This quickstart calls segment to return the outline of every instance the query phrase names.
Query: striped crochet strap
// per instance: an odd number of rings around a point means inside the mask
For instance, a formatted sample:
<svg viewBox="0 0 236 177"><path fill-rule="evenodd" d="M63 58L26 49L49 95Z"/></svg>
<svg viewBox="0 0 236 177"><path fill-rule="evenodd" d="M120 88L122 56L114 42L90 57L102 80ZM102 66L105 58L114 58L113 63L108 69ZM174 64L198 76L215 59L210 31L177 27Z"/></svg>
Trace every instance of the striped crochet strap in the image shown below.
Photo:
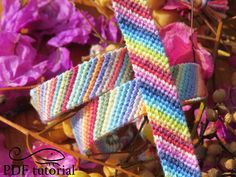
<svg viewBox="0 0 236 177"><path fill-rule="evenodd" d="M113 0L113 4L118 22L126 42L129 55L136 77L140 83L140 87L142 96L149 119L151 124L154 137L165 176L192 177L200 177L200 171L191 141L187 125L177 93L176 87L173 82L167 57L166 57L164 49L154 22L148 8L146 0Z"/></svg>
<svg viewBox="0 0 236 177"><path fill-rule="evenodd" d="M87 102L96 97L101 95L130 80L133 78L133 72L126 48L122 48L117 50L107 53L100 57L91 59L89 62L85 62L46 82L32 90L31 89L32 103L40 114L40 117L43 122L47 122L52 120L59 115ZM180 99L185 103L192 101L196 101L200 99L204 96L204 89L202 89L204 85L202 80L200 71L198 65L189 63L175 66L171 70L176 81L178 90L180 94Z"/></svg>
<svg viewBox="0 0 236 177"><path fill-rule="evenodd" d="M173 79L176 85L178 91L179 99L180 99L182 104L184 105L203 100L206 96L207 95L204 81L202 75L201 68L198 64L194 63L186 63L182 64L179 64L172 67L170 69L172 76Z"/></svg>
<svg viewBox="0 0 236 177"><path fill-rule="evenodd" d="M41 85L31 90L30 94L32 98L31 102L34 107L39 111L40 117L43 122L47 122L52 120L61 114L73 109L78 106L89 101L130 80L133 78L133 72L128 56L126 48L122 48L114 51L109 52L98 58L94 58L75 67L70 70L63 73L52 79L47 81Z"/></svg>
<svg viewBox="0 0 236 177"><path fill-rule="evenodd" d="M118 128L122 127L131 122L135 120L134 119L146 114L140 92L138 83L136 80L132 80L104 94L96 99L91 101L76 113L72 120L73 131L78 145L81 153L85 153L89 152L89 150L95 142L108 133L109 133ZM114 152L119 149L103 149L100 151L107 152Z"/></svg>
<svg viewBox="0 0 236 177"><path fill-rule="evenodd" d="M143 103L143 99L141 99L141 95L139 87L136 78L102 95L96 99L91 101L79 110L72 120L73 130L77 143L79 146L81 153L85 153L90 152L90 150L96 143L102 137L106 134L118 128L123 127L127 124L134 121L135 118L143 116L146 112ZM205 95L203 79L202 81L201 77L201 73L199 65L192 63L184 64L177 65L171 68L171 72L174 79L177 85L180 97L183 102L189 102L193 100L191 99L198 100L203 99ZM106 153L109 152L113 152L117 150L113 148L100 148L100 152Z"/></svg>

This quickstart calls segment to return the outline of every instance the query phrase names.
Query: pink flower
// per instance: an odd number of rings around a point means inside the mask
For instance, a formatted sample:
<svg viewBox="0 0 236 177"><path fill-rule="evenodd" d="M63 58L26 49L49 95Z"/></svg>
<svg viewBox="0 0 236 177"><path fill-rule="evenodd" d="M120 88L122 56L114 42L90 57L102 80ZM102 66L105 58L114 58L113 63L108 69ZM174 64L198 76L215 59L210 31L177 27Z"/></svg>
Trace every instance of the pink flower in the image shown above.
<svg viewBox="0 0 236 177"><path fill-rule="evenodd" d="M183 63L194 62L198 63L201 66L203 73L204 78L206 79L210 78L213 72L213 62L211 54L202 47L200 43L197 42L197 34L192 32L191 28L183 23L177 22L169 25L168 25L160 30L160 35L167 55L169 59L170 65L172 66ZM192 46L194 46L194 53L192 47ZM192 37L193 43L191 40L191 35ZM194 55L195 57L195 62L194 59Z"/></svg>
<svg viewBox="0 0 236 177"><path fill-rule="evenodd" d="M11 87L22 86L35 83L41 76L46 76L49 78L62 72L73 66L69 58L69 52L67 49L63 48L54 49L48 58L46 55L43 60L40 60L35 49L32 45L34 41L33 39L25 35L17 34L18 33L0 32L0 46L5 46L0 48L0 87Z"/></svg>
<svg viewBox="0 0 236 177"><path fill-rule="evenodd" d="M44 35L53 35L51 39L48 42L48 44L57 47L63 46L68 44L72 42L76 42L82 44L88 43L87 42L92 29L81 13L75 7L69 0L39 0L41 1L34 0L30 0L27 4L22 7L21 0L3 0L3 11L1 23L1 30L9 32L20 32L24 28L28 28L30 36L31 35L39 36L39 34ZM94 26L94 18L86 12L81 12L84 13Z"/></svg>
<svg viewBox="0 0 236 177"><path fill-rule="evenodd" d="M1 31L16 32L20 32L21 29L26 27L31 23L35 21L38 17L37 5L37 1L33 0L29 0L28 4L23 7L22 6L20 1L18 0L2 0L3 12L2 11L1 22Z"/></svg>
<svg viewBox="0 0 236 177"><path fill-rule="evenodd" d="M93 35L92 30L93 25L99 32L103 38L116 42L121 38L121 34L115 22L114 18L110 20L105 20L104 16L100 16L99 18L95 18L91 15L88 12L76 9L72 2L68 0L31 0L22 7L20 0L3 0L3 13L1 23L1 30L9 32L20 32L24 28L28 28L28 35L33 36L40 39L44 36L49 36L48 45L56 47L61 47L73 43L85 44L93 42L99 43L98 38Z"/></svg>
<svg viewBox="0 0 236 177"><path fill-rule="evenodd" d="M187 7L179 1L175 0L167 0L163 8L165 10L182 10L187 9Z"/></svg>
<svg viewBox="0 0 236 177"><path fill-rule="evenodd" d="M119 42L121 38L121 33L117 23L115 17L114 17L109 20L108 20L103 16L99 16L99 17L95 19L95 27L97 31L104 39L114 42ZM90 36L92 41L92 43L97 43L99 42L97 38L91 34Z"/></svg>
<svg viewBox="0 0 236 177"><path fill-rule="evenodd" d="M37 54L35 49L32 47L33 39L27 36L11 32L0 32L0 46L2 46L0 49L0 87L9 87L22 86L27 84L31 84L37 80L41 76L47 65L46 61L35 65L35 58Z"/></svg>
<svg viewBox="0 0 236 177"><path fill-rule="evenodd" d="M40 58L36 50L33 46L34 40L28 36L17 33L11 32L0 32L0 50L0 88L22 86L35 84L39 82L40 77L44 77L48 79L67 70L72 67L72 63L69 55L69 51L65 48L52 49L48 55L42 55L42 53ZM4 94L6 96L7 100L6 104L0 106L0 113L6 113L7 110L12 109L17 102L18 98L22 96L28 96L30 91L7 91L5 92L0 92L0 94Z"/></svg>

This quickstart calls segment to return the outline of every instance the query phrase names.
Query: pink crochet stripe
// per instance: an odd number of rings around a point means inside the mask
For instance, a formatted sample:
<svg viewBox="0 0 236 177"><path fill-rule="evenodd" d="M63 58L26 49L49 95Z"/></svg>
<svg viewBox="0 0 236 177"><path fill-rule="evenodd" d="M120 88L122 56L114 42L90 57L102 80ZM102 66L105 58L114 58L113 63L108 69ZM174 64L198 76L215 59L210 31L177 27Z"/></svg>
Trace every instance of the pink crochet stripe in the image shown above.
<svg viewBox="0 0 236 177"><path fill-rule="evenodd" d="M108 85L108 90L112 89L113 88L118 76L119 76L120 71L122 64L124 60L122 60L124 57L126 53L126 50L122 50L121 54L117 57L119 57L118 60L117 65L116 63L117 68L116 66L114 73L113 72L113 76L110 81Z"/></svg>
<svg viewBox="0 0 236 177"><path fill-rule="evenodd" d="M72 92L73 86L75 82L76 77L78 72L79 67L77 66L73 68L72 74L68 88L66 94L61 110L63 112L67 111L67 110L66 106L70 98L70 96Z"/></svg>
<svg viewBox="0 0 236 177"><path fill-rule="evenodd" d="M89 121L90 121L89 131L90 133L88 134L90 135L89 138L89 142L90 146L92 144L94 144L93 133L90 132L95 132L94 131L95 123L97 114L98 104L98 99L95 99L97 100L93 102L92 110L91 113L91 117Z"/></svg>
<svg viewBox="0 0 236 177"><path fill-rule="evenodd" d="M49 98L48 103L49 101L48 107L46 109L48 114L50 114L51 107L53 100L53 95L50 95ZM52 92L50 93L54 93L56 86L57 82L57 78L54 78L52 81L51 88ZM50 118L50 116L47 116L47 118Z"/></svg>
<svg viewBox="0 0 236 177"><path fill-rule="evenodd" d="M134 13L139 15L140 16L145 18L146 19L152 20L152 19L147 12L148 8L138 4L135 2L130 0L128 1L123 1L119 2L119 5L122 7L127 7L127 4L133 6L137 7L137 9L142 9L141 11L134 9L132 9ZM122 10L122 8L119 9Z"/></svg>

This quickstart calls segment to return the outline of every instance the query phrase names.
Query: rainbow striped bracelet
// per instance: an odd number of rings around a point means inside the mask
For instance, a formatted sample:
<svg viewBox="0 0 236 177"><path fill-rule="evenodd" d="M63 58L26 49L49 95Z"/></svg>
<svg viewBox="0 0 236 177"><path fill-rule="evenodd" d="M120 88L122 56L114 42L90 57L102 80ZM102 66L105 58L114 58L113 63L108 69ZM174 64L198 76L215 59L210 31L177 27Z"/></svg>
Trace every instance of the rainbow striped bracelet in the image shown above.
<svg viewBox="0 0 236 177"><path fill-rule="evenodd" d="M97 74L95 83L89 96L90 100L89 99L79 103L73 100L78 100L82 95L71 92L75 89L83 88L79 90L90 90L83 87L90 87L85 85L87 80L93 81L92 77L87 74L83 84L80 79L83 78L83 71L77 73L78 68L85 68L89 69L88 65L97 68L91 64L84 63L48 81L31 91L32 101L37 109L40 108L41 120L44 122L52 121L56 117L64 111L67 111L89 101L89 103L79 110L72 120L73 130L76 139L81 151L85 153L90 151L91 146L97 143L102 136L117 128L122 127L131 122L140 116L146 114L145 106L143 102L138 84L136 79L133 79L133 73L128 56L120 53L128 50L124 49L119 49L103 56L97 59L93 59L88 62L94 62L94 60L102 60L104 62L100 70ZM179 89L179 93L183 99L183 102L193 99L200 99L204 98L204 92L198 92L204 90L199 88L203 88L204 84L200 76L200 67L196 64L189 63L175 66L171 70ZM53 109L59 106L54 103L62 105L60 111L55 113L54 117L49 117L46 115L53 115ZM57 98L67 98L70 94L74 95L72 102L64 99L61 104ZM71 103L69 109L63 109L63 105L65 105ZM63 78L67 78L66 74L70 73L70 79L60 79ZM62 92L64 85L67 85L66 92ZM72 88L71 85L76 82L80 83L79 88L77 83ZM116 60L124 61L120 65ZM113 65L118 67L109 70ZM53 105L50 100L55 100ZM58 82L58 80L61 80L65 83ZM119 77L114 78L117 74ZM99 61L95 62L99 65ZM91 75L96 71L92 71ZM193 78L197 78L194 82ZM59 86L63 88L55 88ZM113 151L116 149L111 149L109 150ZM74 99L76 94L77 99ZM57 94L58 92L64 94ZM87 93L81 92L85 95ZM56 93L55 90L59 90ZM103 151L107 149L102 149Z"/></svg>
<svg viewBox="0 0 236 177"><path fill-rule="evenodd" d="M118 22L125 40L129 55L130 60L135 73L135 77L138 81L140 85L141 97L142 97L149 121L151 125L155 142L165 176L198 177L201 175L196 156L195 156L187 124L181 106L177 92L177 89L173 81L168 60L165 54L164 48L161 41L153 19L148 8L147 0L129 0L125 1L121 0L113 0L113 4Z"/></svg>
<svg viewBox="0 0 236 177"><path fill-rule="evenodd" d="M88 153L93 144L98 144L101 137L115 129L122 127L131 122L136 118L146 114L145 106L141 97L140 89L138 89L137 80L133 79L133 73L128 56L123 54L120 58L122 52L127 52L126 48L116 50L99 58L90 60L89 62L95 62L92 60L103 60L103 66L96 78L96 81L89 96L90 99L88 104L81 108L72 120L73 131L81 152ZM36 88L31 91L32 97L32 101L37 109L41 110L41 121L46 122L51 121L63 112L61 112L53 117L48 117L45 115L50 115L45 111L49 110L51 114L54 107L59 107L49 102L51 100L56 100L56 103L61 103L56 99L60 97L66 98L67 93L59 91L63 94L56 94L55 90L63 90L60 88L55 88L55 85L59 86L63 88L63 85L68 85L67 91L71 94L73 89L78 88L77 84L71 88L71 83L75 83L77 79L73 79L75 77L79 79L81 90L87 90L82 87L88 87L85 81L91 79L92 76L86 75L88 78L84 79L84 83L80 82L83 77L83 72L77 72L75 76L75 69L82 68L86 68L86 65L92 66L93 65L86 62L66 72L66 73L70 73L72 79L64 80L70 83L65 84L57 83L57 82L61 77L65 77L65 73L56 77L46 82L37 88ZM204 85L201 76L200 68L197 64L189 63L174 66L171 70L177 84L184 103L189 100L194 99L204 99L205 93L201 92ZM78 102L74 100L74 105L71 105L71 109L87 102L87 101L77 104ZM121 67L115 67L116 69L109 69L107 68L117 64ZM65 103L72 103L64 99L61 105L65 105ZM122 65L117 62L117 58L122 61ZM78 93L77 98L82 97ZM119 77L114 78L115 75L119 75ZM45 99L43 95L48 95ZM110 149L110 151L114 151L116 149ZM99 149L103 151L108 149ZM96 61L97 65L100 61ZM192 78L196 78L195 82ZM85 96L87 94L82 92ZM40 102L35 102L33 101L42 101ZM96 72L92 71L91 74ZM101 87L105 85L107 87ZM67 111L69 110L65 109L63 110ZM114 83L112 87L110 86ZM110 64L107 61L109 60Z"/></svg>
<svg viewBox="0 0 236 177"><path fill-rule="evenodd" d="M81 152L86 153L91 153L90 147L98 141L104 135L108 133L117 128L122 127L131 122L133 122L139 117L146 115L145 107L143 102L138 84L136 78L110 91L91 101L78 111L76 115L74 116L72 121L73 131ZM204 89L204 84L202 79L195 79L201 77L200 67L197 64L189 63L185 64L177 65L171 69L172 74L176 81L179 92L180 97L182 98L182 102L185 103L193 100L195 101L204 98L202 97L191 97L197 93L198 93L205 94ZM99 152L107 153L107 149L99 149ZM202 91L200 92L196 92L196 90Z"/></svg>
<svg viewBox="0 0 236 177"><path fill-rule="evenodd" d="M122 48L106 53L98 58L94 58L77 66L54 78L45 82L41 85L31 90L31 103L39 113L40 117L43 122L49 122L60 115L73 109L85 103L89 102L95 98L102 95L119 86L120 86L128 81L135 79L133 75L133 71L126 48ZM187 104L193 101L198 101L204 99L206 95L204 84L201 74L201 70L199 64L189 63L177 65L171 68L171 72L177 86L179 94L183 104Z"/></svg>
<svg viewBox="0 0 236 177"><path fill-rule="evenodd" d="M107 53L100 57L91 59L89 62L85 62L31 90L32 102L33 106L37 109L43 122L47 122L52 120L56 117L81 105L87 103L76 115L72 120L74 133L81 150L85 151L102 136L116 128L124 125L143 114L147 114L149 121L151 125L157 149L165 175L170 176L199 177L200 173L197 160L194 154L194 149L191 142L190 136L180 101L180 99L187 101L187 102L204 98L205 94L203 81L200 76L200 69L198 65L194 64L185 64L176 66L170 69L166 55L157 30L148 8L146 0L128 0L125 2L121 0L113 0L113 4L120 27L125 39L127 48L123 48Z"/></svg>

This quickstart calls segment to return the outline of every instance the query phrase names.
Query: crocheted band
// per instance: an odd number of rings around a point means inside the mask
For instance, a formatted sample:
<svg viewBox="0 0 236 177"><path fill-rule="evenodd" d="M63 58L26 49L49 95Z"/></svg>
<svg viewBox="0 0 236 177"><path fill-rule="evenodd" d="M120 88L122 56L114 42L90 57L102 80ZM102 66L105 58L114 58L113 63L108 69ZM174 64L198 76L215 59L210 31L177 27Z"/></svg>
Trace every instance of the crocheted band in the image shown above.
<svg viewBox="0 0 236 177"><path fill-rule="evenodd" d="M142 101L138 83L134 80L128 82L122 86L118 87L111 91L90 102L77 112L77 113L72 120L73 131L81 152L87 153L92 145L101 137L117 128L122 127L129 123L139 116L146 114L145 108ZM106 152L104 148L101 152Z"/></svg>
<svg viewBox="0 0 236 177"><path fill-rule="evenodd" d="M179 97L182 102L183 105L188 104L205 99L205 98L207 94L204 81L202 75L201 68L198 64L194 63L184 63L186 64L182 64L176 65L170 68L170 69L172 76L177 88Z"/></svg>
<svg viewBox="0 0 236 177"><path fill-rule="evenodd" d="M58 76L47 81L41 85L31 90L32 104L39 112L41 120L44 122L52 121L56 117L63 113L68 111L101 95L115 88L132 79L133 79L133 72L126 48L121 48L105 54L98 58L94 58L87 62L85 62ZM184 104L188 103L192 101L197 101L203 99L205 95L204 83L201 75L201 71L199 65L192 63L188 63L186 64L177 65L171 68L171 71L179 92L180 98Z"/></svg>
<svg viewBox="0 0 236 177"><path fill-rule="evenodd" d="M117 128L122 127L131 122L135 121L135 118L137 118L147 114L143 102L138 84L136 79L134 79L102 95L96 99L91 101L78 111L76 115L72 118L73 131L81 152L84 153L91 152L90 148L104 135L108 133ZM183 102L189 102L188 98L193 98L192 96L198 93L205 94L203 81L201 79L197 79L200 75L200 67L196 64L191 63L178 65L170 69L176 81L177 86L179 89L180 96L186 101ZM107 149L100 149L100 152L107 153ZM194 97L194 100L202 99L202 97ZM194 84L198 83L199 88ZM109 148L109 153L111 150Z"/></svg>
<svg viewBox="0 0 236 177"><path fill-rule="evenodd" d="M84 103L91 101L89 104L79 111L73 120L73 131L82 150L88 149L91 144L95 143L98 138L114 129L123 125L137 117L143 114L143 112L147 113L152 129L163 169L166 176L173 176L196 177L200 176L200 172L197 160L195 156L188 129L177 92L177 89L173 81L167 58L156 27L148 8L146 0L114 0L113 5L116 12L117 19L125 39L127 48L120 49L106 54L101 57L95 58L76 67L48 81L31 91L32 103L39 112L43 121L45 122ZM176 68L183 71L181 65L175 67L171 73L174 73L177 85L181 82L180 77L184 72L175 72ZM184 98L193 98L190 93L178 94ZM190 66L194 68L198 68L193 75L197 77L201 70L195 65ZM191 92L198 93L194 96L202 94L198 88L194 92L189 86ZM187 85L192 85L191 78L187 76ZM186 92L183 88L179 85L181 91ZM203 86L202 81L196 82ZM135 74L135 78L133 81L133 70Z"/></svg>
<svg viewBox="0 0 236 177"><path fill-rule="evenodd" d="M173 82L168 61L154 21L149 11L147 1L145 0L129 0L125 1L121 0L113 0L113 6L115 10L117 19L125 40L130 58L135 74L135 76L140 85L140 90L151 126L158 152L165 176L197 177L201 176L198 164L191 141L188 129L178 96L176 87Z"/></svg>
<svg viewBox="0 0 236 177"><path fill-rule="evenodd" d="M100 57L91 59L89 62L85 62L75 67L70 70L63 73L52 79L47 81L41 85L31 90L30 94L32 98L31 103L38 111L43 122L47 122L60 115L61 114L73 109L78 106L89 101L126 82L133 78L133 72L128 56L126 47L112 52L107 53Z"/></svg>

